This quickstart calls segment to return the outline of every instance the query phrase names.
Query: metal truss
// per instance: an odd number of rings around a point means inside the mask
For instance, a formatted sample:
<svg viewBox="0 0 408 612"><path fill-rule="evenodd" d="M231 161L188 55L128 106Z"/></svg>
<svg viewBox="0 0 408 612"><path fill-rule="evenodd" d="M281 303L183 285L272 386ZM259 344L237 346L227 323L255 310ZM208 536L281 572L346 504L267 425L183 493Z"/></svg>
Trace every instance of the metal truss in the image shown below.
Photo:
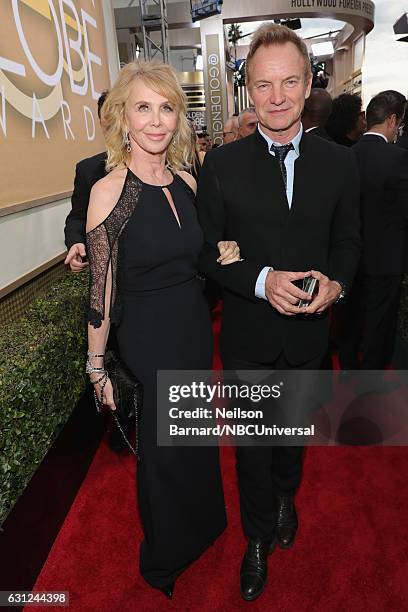
<svg viewBox="0 0 408 612"><path fill-rule="evenodd" d="M148 0L140 0L141 21L143 40L143 46L144 56L147 61L152 61L159 53L162 57L163 62L169 63L169 40L168 31L167 8L166 0L150 0L150 6L154 10L148 11ZM151 34L160 30L161 35L161 39L158 44L152 39Z"/></svg>

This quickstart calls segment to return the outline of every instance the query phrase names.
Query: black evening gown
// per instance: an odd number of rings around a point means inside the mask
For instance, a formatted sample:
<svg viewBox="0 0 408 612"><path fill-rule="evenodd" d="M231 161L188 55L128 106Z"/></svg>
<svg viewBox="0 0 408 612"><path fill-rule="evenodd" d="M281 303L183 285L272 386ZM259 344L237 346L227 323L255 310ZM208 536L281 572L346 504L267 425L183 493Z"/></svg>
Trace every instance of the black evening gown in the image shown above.
<svg viewBox="0 0 408 612"><path fill-rule="evenodd" d="M121 357L143 384L144 396L139 428L140 461L137 467L137 483L138 501L144 536L140 551L140 572L148 583L158 588L170 583L217 538L227 525L219 463L218 447L159 447L156 441L156 370L211 370L213 345L210 315L197 274L197 260L204 239L197 218L193 193L185 182L176 174L168 187L178 214L180 226L172 210L163 188L141 182L129 169L120 200L115 208L126 210L126 223L119 232L119 224L110 219L120 237L117 252L112 249L112 263L117 259L121 315L116 336Z"/></svg>

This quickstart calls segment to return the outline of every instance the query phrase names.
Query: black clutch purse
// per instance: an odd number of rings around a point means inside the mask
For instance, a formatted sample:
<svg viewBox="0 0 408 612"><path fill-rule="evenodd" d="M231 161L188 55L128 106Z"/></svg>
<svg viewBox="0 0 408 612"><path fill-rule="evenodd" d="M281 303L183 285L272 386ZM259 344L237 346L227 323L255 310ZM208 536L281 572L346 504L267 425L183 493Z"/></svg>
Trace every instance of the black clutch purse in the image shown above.
<svg viewBox="0 0 408 612"><path fill-rule="evenodd" d="M96 407L99 412L108 410L112 416L127 445L139 461L139 447L138 440L140 415L143 401L143 388L141 383L117 355L113 350L108 350L105 354L104 364L112 384L116 411L112 411L100 403L94 390ZM135 425L135 447L133 448L126 435Z"/></svg>

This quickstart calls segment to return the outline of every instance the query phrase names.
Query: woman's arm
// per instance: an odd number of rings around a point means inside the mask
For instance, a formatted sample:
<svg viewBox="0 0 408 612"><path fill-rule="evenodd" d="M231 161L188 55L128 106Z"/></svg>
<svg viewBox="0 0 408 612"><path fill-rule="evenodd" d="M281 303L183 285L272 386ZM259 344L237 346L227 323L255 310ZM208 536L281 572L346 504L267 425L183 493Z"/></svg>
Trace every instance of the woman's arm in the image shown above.
<svg viewBox="0 0 408 612"><path fill-rule="evenodd" d="M113 410L116 409L113 398L113 389L104 366L104 355L110 328L110 321L109 316L112 291L112 264L109 241L103 222L111 212L119 197L120 181L107 177L96 183L92 189L88 211L86 228L87 250L89 259L91 279L90 294L90 302L91 306L88 327L88 347L87 372L94 387L99 401Z"/></svg>
<svg viewBox="0 0 408 612"><path fill-rule="evenodd" d="M241 261L240 250L238 244L234 241L219 241L217 245L220 255L216 261L222 265L227 265L233 263L237 261ZM197 185L196 181L192 175L186 171L180 171L179 174L183 180L187 183L194 193L195 195L197 191Z"/></svg>

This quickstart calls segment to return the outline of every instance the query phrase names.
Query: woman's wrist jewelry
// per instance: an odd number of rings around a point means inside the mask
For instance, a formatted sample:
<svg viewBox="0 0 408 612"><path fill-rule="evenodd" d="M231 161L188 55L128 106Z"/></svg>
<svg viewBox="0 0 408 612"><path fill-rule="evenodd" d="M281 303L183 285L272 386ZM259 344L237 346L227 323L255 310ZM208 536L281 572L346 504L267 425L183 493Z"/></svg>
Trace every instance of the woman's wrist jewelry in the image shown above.
<svg viewBox="0 0 408 612"><path fill-rule="evenodd" d="M106 354L101 354L95 353L91 351L88 350L87 354L88 358L99 357L104 357L105 355Z"/></svg>
<svg viewBox="0 0 408 612"><path fill-rule="evenodd" d="M86 364L86 372L87 374L96 373L100 373L105 371L105 369L103 366L99 367L96 367L92 366L88 361Z"/></svg>
<svg viewBox="0 0 408 612"><path fill-rule="evenodd" d="M109 374L105 371L104 373L99 379L95 380L90 380L91 384L93 384L93 385L101 383L108 375Z"/></svg>

